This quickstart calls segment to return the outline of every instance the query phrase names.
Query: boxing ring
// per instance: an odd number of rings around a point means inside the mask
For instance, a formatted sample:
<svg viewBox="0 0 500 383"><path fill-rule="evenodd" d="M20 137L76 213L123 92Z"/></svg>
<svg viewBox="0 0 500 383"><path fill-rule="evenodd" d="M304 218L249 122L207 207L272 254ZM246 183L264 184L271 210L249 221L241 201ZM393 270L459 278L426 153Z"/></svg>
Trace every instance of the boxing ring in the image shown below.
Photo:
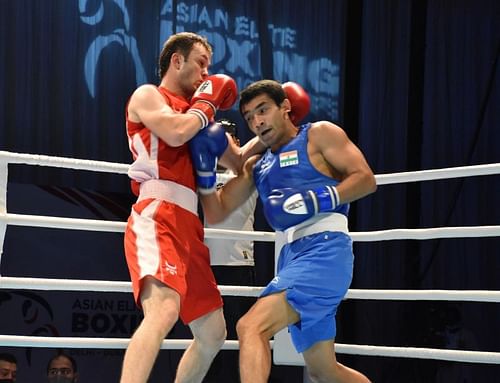
<svg viewBox="0 0 500 383"><path fill-rule="evenodd" d="M38 155L23 154L0 151L0 263L7 225L107 232L124 232L125 222L17 214L7 213L8 166L18 164L103 172L126 175L129 166L125 164ZM389 357L431 359L462 362L500 364L500 352L474 351L410 347L393 347L370 345L344 344L336 343L336 352L342 354ZM472 290L374 290L350 289L345 299L382 300L454 301L485 302L500 303L500 291ZM396 240L422 240L446 238L500 237L500 226L485 226L445 227L421 229L396 229L350 233L353 241L364 242ZM0 289L112 292L131 293L131 282L34 278L0 276ZM0 346L13 347L123 349L127 347L129 340L123 338L57 337L0 335ZM381 185L500 174L500 163L376 175L377 185ZM250 232L215 229L205 229L206 237L213 238L231 238L275 243L275 250L280 248L282 239L280 233L264 232ZM274 363L288 365L304 365L302 357L294 352L287 331L283 330L271 341ZM234 286L219 286L222 295L257 297L264 287ZM161 349L186 349L190 343L190 339L165 339ZM227 340L223 346L222 350L238 350L237 340Z"/></svg>

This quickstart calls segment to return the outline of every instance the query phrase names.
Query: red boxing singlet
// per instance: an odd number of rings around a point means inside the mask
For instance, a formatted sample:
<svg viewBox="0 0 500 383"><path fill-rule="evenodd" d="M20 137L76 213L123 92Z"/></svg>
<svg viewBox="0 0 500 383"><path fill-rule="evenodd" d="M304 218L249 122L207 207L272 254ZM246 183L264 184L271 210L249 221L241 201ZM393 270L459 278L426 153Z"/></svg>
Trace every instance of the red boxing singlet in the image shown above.
<svg viewBox="0 0 500 383"><path fill-rule="evenodd" d="M204 233L202 224L197 214L197 198L194 172L188 145L184 144L178 147L171 147L157 136L143 124L130 121L127 114L127 133L130 147L134 160L128 172L134 193L140 196L134 205L128 220L124 238L125 255L131 278L134 295L137 305L141 305L140 298L144 277L151 276L178 292L181 299L180 317L186 324L222 306L222 299L211 269L208 249L203 242ZM175 113L184 113L189 107L187 100L173 94L160 86L158 90Z"/></svg>

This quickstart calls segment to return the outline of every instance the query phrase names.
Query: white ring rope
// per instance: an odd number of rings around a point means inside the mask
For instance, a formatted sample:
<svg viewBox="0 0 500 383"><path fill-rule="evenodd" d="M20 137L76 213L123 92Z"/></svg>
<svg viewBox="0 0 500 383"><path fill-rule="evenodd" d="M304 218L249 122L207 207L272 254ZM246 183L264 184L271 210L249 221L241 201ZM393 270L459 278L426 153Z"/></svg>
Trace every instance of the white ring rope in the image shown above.
<svg viewBox="0 0 500 383"><path fill-rule="evenodd" d="M113 172L123 174L127 173L129 165L102 161L76 159L70 158L41 155L23 154L4 151L0 151L0 162L8 162L12 163L76 169L105 172ZM384 174L376 175L377 185L414 182L429 180L443 179L474 176L485 175L492 175L500 173L500 163L454 167L416 171Z"/></svg>
<svg viewBox="0 0 500 383"><path fill-rule="evenodd" d="M4 151L0 151L0 163L4 162L7 163L33 165L63 168L79 170L83 170L123 174L127 174L129 165L125 164L91 160L86 160L62 157L57 157L45 155L41 155L23 154Z"/></svg>
<svg viewBox="0 0 500 383"><path fill-rule="evenodd" d="M345 299L384 300L413 300L436 301L444 300L451 301L494 302L500 302L500 291L476 290L408 290L386 289L349 289ZM62 279L34 278L18 277L0 277L0 288L7 289L20 289L62 291L119 292L128 293L132 292L131 283L123 281L109 281ZM258 297L265 287L218 285L222 295L227 296L235 296Z"/></svg>
<svg viewBox="0 0 500 383"><path fill-rule="evenodd" d="M494 175L500 173L500 163L494 163L492 164L488 164L468 166L454 167L416 171L396 173L384 174L375 175L377 185L382 185L415 182L432 180L445 179L485 175Z"/></svg>
<svg viewBox="0 0 500 383"><path fill-rule="evenodd" d="M10 225L17 226L24 226L65 229L78 230L109 232L124 232L126 224L125 222L99 220L45 216L36 215L14 214L8 213L6 214L0 214L0 221L3 221Z"/></svg>
<svg viewBox="0 0 500 383"><path fill-rule="evenodd" d="M336 352L341 354L362 355L374 355L392 357L415 358L480 363L485 363L498 364L500 359L500 353L496 352L471 351L408 347L404 348L398 347L363 345L352 345L337 343L335 346ZM118 338L63 337L23 336L9 335L0 335L0 344L9 347L28 347L69 348L115 349L125 349L130 340ZM185 349L191 344L192 340L168 339L162 342L161 349ZM232 340L226 340L222 348L225 350L239 350L238 341ZM271 348L273 348L273 341L270 341Z"/></svg>
<svg viewBox="0 0 500 383"><path fill-rule="evenodd" d="M81 348L81 347L97 349L125 349L131 339L125 338L103 338L81 337L55 337L33 336L0 335L0 344L9 347L40 347L56 348L60 347L67 348ZM161 349L186 349L192 342L192 340L184 339L167 339L162 342ZM226 340L222 348L226 350L239 350L238 341L234 340Z"/></svg>
<svg viewBox="0 0 500 383"><path fill-rule="evenodd" d="M424 240L446 238L496 237L500 237L500 226L480 226L458 227L450 227L419 229L395 229L375 231L365 232L355 232L349 233L354 241L362 242L371 241L396 240L410 239L413 240Z"/></svg>
<svg viewBox="0 0 500 383"><path fill-rule="evenodd" d="M4 233L6 225L28 226L110 232L124 232L125 222L13 214L7 214L6 207L8 164L24 164L65 168L123 174L127 174L129 165L123 164L39 155L23 154L0 151L0 255L2 250ZM445 360L467 362L500 364L500 353L488 352L405 347L336 344L337 353ZM500 291L456 290L374 290L350 289L344 299L409 300L431 300L493 302L500 302ZM454 227L419 229L398 229L351 233L353 241L373 241L406 239L421 240L442 238L491 237L500 236L500 226L475 226L473 227ZM132 292L131 282L10 277L0 277L0 288L7 289L124 292ZM130 339L107 338L37 337L25 336L0 335L0 345L18 347L126 348ZM376 180L379 185L473 176L500 174L500 163L377 175ZM250 232L215 229L206 229L206 238L230 238L270 242L275 241L275 233L263 232ZM246 286L219 286L222 295L231 295L255 297L259 295L263 288ZM162 342L162 349L186 349L192 340L170 340ZM237 341L226 341L223 348L237 350L239 346Z"/></svg>
<svg viewBox="0 0 500 383"><path fill-rule="evenodd" d="M439 349L427 348L405 347L372 346L370 345L350 345L337 343L335 346L336 352L340 353L356 355L373 355L393 357L428 359L454 361L460 362L483 363L500 364L500 352L468 351L461 350Z"/></svg>
<svg viewBox="0 0 500 383"><path fill-rule="evenodd" d="M423 240L445 238L497 237L500 236L500 225L492 225L488 226L450 227L439 228L417 229L393 229L365 232L350 232L353 241L362 241L403 240ZM0 221L15 226L23 226L66 229L94 231L109 232L124 232L126 224L125 222L70 218L6 213L0 213ZM269 232L228 230L224 229L216 229L206 228L205 233L207 238L225 238L230 237L236 239L245 239L266 242L275 242L275 233Z"/></svg>

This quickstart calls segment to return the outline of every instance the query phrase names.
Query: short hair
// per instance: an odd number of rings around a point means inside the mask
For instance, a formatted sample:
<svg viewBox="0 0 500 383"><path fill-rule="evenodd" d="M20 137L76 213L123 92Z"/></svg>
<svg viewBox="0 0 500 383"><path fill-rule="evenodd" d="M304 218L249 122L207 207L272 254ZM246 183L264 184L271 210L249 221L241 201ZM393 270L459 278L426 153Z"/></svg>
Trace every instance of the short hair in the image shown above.
<svg viewBox="0 0 500 383"><path fill-rule="evenodd" d="M251 84L244 89L240 94L239 110L243 115L242 108L253 99L261 94L265 94L271 98L279 107L287 96L280 83L274 80L261 80Z"/></svg>
<svg viewBox="0 0 500 383"><path fill-rule="evenodd" d="M17 366L17 361L16 357L12 354L8 353L0 353L0 360L6 361L10 363L16 364Z"/></svg>
<svg viewBox="0 0 500 383"><path fill-rule="evenodd" d="M159 57L159 71L158 73L161 80L169 68L171 58L174 53L178 52L183 55L184 58L187 59L195 43L200 43L206 48L208 52L212 53L212 48L206 37L190 32L180 32L170 36L165 42Z"/></svg>
<svg viewBox="0 0 500 383"><path fill-rule="evenodd" d="M46 369L48 375L50 368L50 367L53 361L61 357L63 357L69 360L72 366L73 372L76 373L78 372L76 360L74 358L67 354L62 351L58 351L49 361Z"/></svg>

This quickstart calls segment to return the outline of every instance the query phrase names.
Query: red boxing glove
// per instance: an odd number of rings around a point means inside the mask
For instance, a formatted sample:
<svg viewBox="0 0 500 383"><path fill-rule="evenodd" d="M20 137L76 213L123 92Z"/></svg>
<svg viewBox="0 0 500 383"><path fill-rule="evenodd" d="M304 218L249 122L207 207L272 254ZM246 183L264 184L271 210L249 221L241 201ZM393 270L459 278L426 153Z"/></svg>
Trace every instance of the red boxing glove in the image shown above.
<svg viewBox="0 0 500 383"><path fill-rule="evenodd" d="M291 120L294 125L299 125L300 121L309 113L310 109L310 98L306 91L298 84L294 82L285 82L282 86L291 104L291 110L289 114Z"/></svg>
<svg viewBox="0 0 500 383"><path fill-rule="evenodd" d="M214 120L215 113L218 109L225 110L230 108L236 101L238 93L236 82L229 76L222 74L215 74L217 75L208 76L206 79L198 88L191 99L191 108L186 112L189 113L196 114L200 119L203 128L209 124L209 122Z"/></svg>

